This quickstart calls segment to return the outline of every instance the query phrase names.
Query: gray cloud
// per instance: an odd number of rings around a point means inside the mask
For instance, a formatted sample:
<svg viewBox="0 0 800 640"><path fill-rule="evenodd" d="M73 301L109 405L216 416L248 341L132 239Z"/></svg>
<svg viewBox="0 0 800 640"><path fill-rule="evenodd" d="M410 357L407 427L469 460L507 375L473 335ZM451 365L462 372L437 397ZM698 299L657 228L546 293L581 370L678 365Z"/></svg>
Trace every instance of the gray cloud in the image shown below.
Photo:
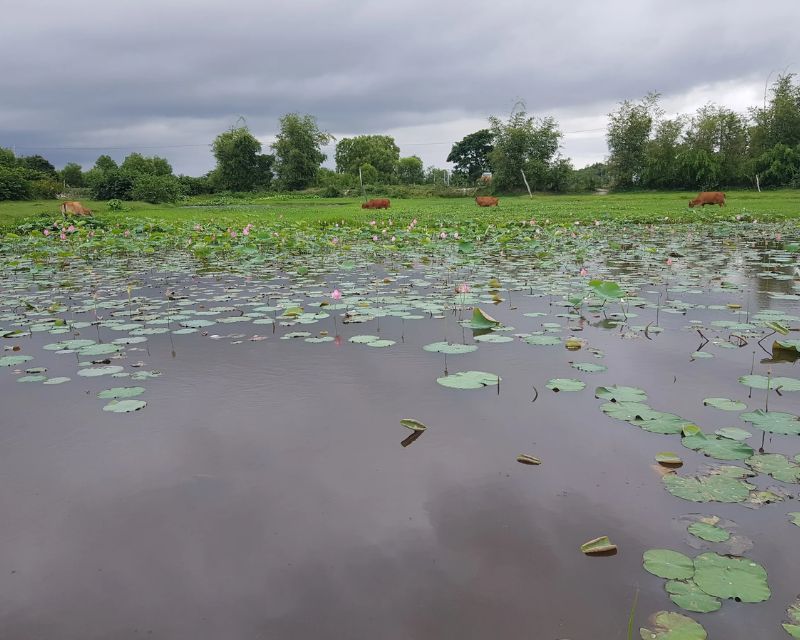
<svg viewBox="0 0 800 640"><path fill-rule="evenodd" d="M452 141L471 131L457 125L483 121L488 114L506 114L517 99L523 99L531 112L565 114L574 119L603 117L618 99L638 97L655 88L677 102L706 85L704 97L720 99L763 84L770 71L799 63L794 26L800 22L800 6L792 0L776 0L757 10L742 0L662 3L653 0L577 1L560 3L501 0L492 3L456 1L387 3L378 1L259 3L246 0L117 3L77 0L65 12L63 3L41 0L4 6L4 54L0 62L0 145L17 146L20 153L42 153L58 164L74 159L89 165L102 150L52 149L56 147L125 147L108 151L119 158L134 149L169 157L177 170L196 174L212 166L207 143L243 114L257 136L273 136L279 116L290 111L315 114L323 128L338 133L404 132L398 142L414 142L415 132L432 136L438 129ZM593 140L567 138L564 151L576 150L576 161L598 159L604 154L601 131ZM442 164L449 146L402 146L404 153L416 152L428 162ZM574 123L562 119L565 131ZM721 96L713 87L726 87Z"/></svg>

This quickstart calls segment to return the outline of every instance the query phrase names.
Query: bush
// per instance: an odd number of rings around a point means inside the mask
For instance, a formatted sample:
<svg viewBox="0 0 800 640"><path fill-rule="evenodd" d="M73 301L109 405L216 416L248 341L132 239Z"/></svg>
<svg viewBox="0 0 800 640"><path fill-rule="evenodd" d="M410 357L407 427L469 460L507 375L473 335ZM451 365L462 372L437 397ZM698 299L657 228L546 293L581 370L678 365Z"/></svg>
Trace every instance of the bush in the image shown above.
<svg viewBox="0 0 800 640"><path fill-rule="evenodd" d="M19 200L31 198L31 185L25 176L25 170L20 168L0 164L0 200Z"/></svg>
<svg viewBox="0 0 800 640"><path fill-rule="evenodd" d="M62 190L62 183L53 179L46 178L31 181L31 197L35 199L54 199Z"/></svg>
<svg viewBox="0 0 800 640"><path fill-rule="evenodd" d="M133 179L128 175L118 170L101 171L93 170L86 173L86 179L92 192L92 199L99 200L108 200L113 199L128 200L132 200Z"/></svg>
<svg viewBox="0 0 800 640"><path fill-rule="evenodd" d="M141 174L134 178L132 192L132 199L153 203L175 202L183 193L178 179L173 176Z"/></svg>
<svg viewBox="0 0 800 640"><path fill-rule="evenodd" d="M117 199L112 199L108 201L107 205L110 211L120 211L124 210L124 208L121 200Z"/></svg>
<svg viewBox="0 0 800 640"><path fill-rule="evenodd" d="M178 177L178 181L181 187L183 193L190 196L210 194L214 192L214 185L209 176L205 176L195 177L182 175Z"/></svg>

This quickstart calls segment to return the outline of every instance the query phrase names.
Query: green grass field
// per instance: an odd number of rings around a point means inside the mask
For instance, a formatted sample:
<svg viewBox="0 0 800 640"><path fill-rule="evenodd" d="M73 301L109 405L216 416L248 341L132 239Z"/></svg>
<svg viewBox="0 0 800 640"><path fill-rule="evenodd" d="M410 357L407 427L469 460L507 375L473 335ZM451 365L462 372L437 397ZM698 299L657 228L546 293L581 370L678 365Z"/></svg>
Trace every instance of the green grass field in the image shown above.
<svg viewBox="0 0 800 640"><path fill-rule="evenodd" d="M501 197L498 208L478 208L471 198L394 199L388 212L362 210L358 199L280 196L225 199L213 196L199 197L177 205L154 205L138 202L125 202L123 211L110 211L106 202L83 201L99 216L112 221L136 218L158 219L170 222L208 222L241 224L283 220L309 223L343 221L349 224L389 217L404 223L416 217L422 222L453 222L478 218L504 223L533 218L541 222L548 220L552 223L589 222L596 220L635 223L666 223L732 221L737 219L765 221L800 220L800 190L782 190L759 193L750 191L728 191L726 207L709 206L699 209L689 209L686 204L696 194L687 192L648 192L602 195L548 195ZM59 216L59 200L43 201L0 202L0 227L9 228L35 217L45 219Z"/></svg>

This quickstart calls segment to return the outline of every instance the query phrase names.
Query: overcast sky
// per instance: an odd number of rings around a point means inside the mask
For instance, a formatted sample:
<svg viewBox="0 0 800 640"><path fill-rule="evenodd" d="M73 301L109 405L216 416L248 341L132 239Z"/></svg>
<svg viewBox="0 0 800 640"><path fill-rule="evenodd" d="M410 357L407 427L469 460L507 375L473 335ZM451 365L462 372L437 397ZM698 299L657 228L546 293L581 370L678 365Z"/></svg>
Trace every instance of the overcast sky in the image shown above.
<svg viewBox="0 0 800 640"><path fill-rule="evenodd" d="M321 128L339 137L370 133L394 135L403 155L418 154L428 164L442 166L453 142L486 125L487 115L507 116L517 100L523 100L531 114L556 116L565 134L563 151L578 167L604 158L607 152L604 136L607 113L623 98L637 99L650 90L660 90L667 113L688 113L711 99L742 112L763 100L765 80L783 70L800 71L799 0L670 0L481 1L461 0L335 0L139 0L135 2L100 0L6 0L0 8L0 146L14 147L20 155L42 154L58 166L74 160L88 168L102 152L120 159L133 150L168 157L177 172L198 175L214 167L208 144L242 115L255 135L267 144L273 140L279 117L289 111L316 115Z"/></svg>

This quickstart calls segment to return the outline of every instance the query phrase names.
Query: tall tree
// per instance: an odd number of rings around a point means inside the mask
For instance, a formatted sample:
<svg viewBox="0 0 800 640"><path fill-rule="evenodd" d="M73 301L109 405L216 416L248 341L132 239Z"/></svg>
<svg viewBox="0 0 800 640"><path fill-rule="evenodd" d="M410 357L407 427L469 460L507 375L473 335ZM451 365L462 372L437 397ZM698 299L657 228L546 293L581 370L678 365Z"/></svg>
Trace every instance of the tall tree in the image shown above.
<svg viewBox="0 0 800 640"><path fill-rule="evenodd" d="M490 171L489 156L493 149L494 134L489 129L483 129L467 135L461 140L453 145L446 161L455 164L454 172L466 178L471 182L475 181L485 172Z"/></svg>
<svg viewBox="0 0 800 640"><path fill-rule="evenodd" d="M83 186L83 174L81 165L71 162L65 165L61 172L61 178L68 186L75 187L79 187Z"/></svg>
<svg viewBox="0 0 800 640"><path fill-rule="evenodd" d="M123 161L120 167L121 170L135 175L143 174L148 175L167 176L172 175L172 167L166 159L157 156L149 157L142 156L140 153L135 152L128 155Z"/></svg>
<svg viewBox="0 0 800 640"><path fill-rule="evenodd" d="M542 190L547 189L553 182L555 175L563 170L558 153L562 136L557 123L552 117L538 118L528 116L524 110L513 112L506 123L493 116L489 118L490 129L494 137L494 148L487 156L493 171L493 186L500 191L525 188L521 171L524 171L531 189Z"/></svg>
<svg viewBox="0 0 800 640"><path fill-rule="evenodd" d="M364 135L351 138L344 138L339 141L336 146L335 158L337 171L357 175L358 167L364 164L370 164L377 170L380 182L388 183L393 181L399 158L400 151L393 137L384 135Z"/></svg>
<svg viewBox="0 0 800 640"><path fill-rule="evenodd" d="M45 175L53 178L57 177L57 172L54 166L46 159L40 155L35 155L31 156L22 156L17 159L17 164L22 167Z"/></svg>
<svg viewBox="0 0 800 640"><path fill-rule="evenodd" d="M800 84L795 83L796 74L783 74L778 77L777 81L773 84L770 102L762 108L755 108L751 110L751 116L754 121L754 125L751 132L752 140L752 154L757 156L779 144L793 147L800 144Z"/></svg>
<svg viewBox="0 0 800 640"><path fill-rule="evenodd" d="M626 100L622 102L617 110L609 114L609 123L606 137L610 154L608 162L610 174L615 187L621 189L640 186L646 165L646 152L653 124L662 114L658 105L659 93L650 92L637 103Z"/></svg>
<svg viewBox="0 0 800 640"><path fill-rule="evenodd" d="M683 151L682 140L686 123L684 118L680 117L675 119L664 119L657 122L654 127L656 133L648 142L645 148L645 162L642 177L642 186L655 189L665 189L676 188L685 186L679 167L680 158Z"/></svg>
<svg viewBox="0 0 800 640"><path fill-rule="evenodd" d="M397 175L398 181L402 184L420 184L424 182L424 175L423 162L418 156L414 155L409 157L400 158L397 165Z"/></svg>
<svg viewBox="0 0 800 640"><path fill-rule="evenodd" d="M742 117L725 107L713 104L709 104L700 108L692 119L686 132L683 153L680 159L684 175L684 181L689 186L700 189L720 188L724 186L734 186L746 183L748 179L746 168L748 140L746 123Z"/></svg>
<svg viewBox="0 0 800 640"><path fill-rule="evenodd" d="M261 144L249 130L246 125L233 127L217 136L212 145L212 150L217 162L213 177L217 185L223 190L240 191L251 191L259 187L265 187L270 184L272 177L271 168L274 160L273 156L258 153L262 150Z"/></svg>
<svg viewBox="0 0 800 640"><path fill-rule="evenodd" d="M327 133L319 130L315 117L308 115L300 115L293 113L282 116L280 120L280 129L276 141L272 146L276 157L276 171L282 187L288 190L300 190L314 184L319 167L327 157L320 149L333 138Z"/></svg>
<svg viewBox="0 0 800 640"><path fill-rule="evenodd" d="M109 171L118 169L117 163L109 156L104 154L98 157L94 165L94 169L101 171Z"/></svg>

